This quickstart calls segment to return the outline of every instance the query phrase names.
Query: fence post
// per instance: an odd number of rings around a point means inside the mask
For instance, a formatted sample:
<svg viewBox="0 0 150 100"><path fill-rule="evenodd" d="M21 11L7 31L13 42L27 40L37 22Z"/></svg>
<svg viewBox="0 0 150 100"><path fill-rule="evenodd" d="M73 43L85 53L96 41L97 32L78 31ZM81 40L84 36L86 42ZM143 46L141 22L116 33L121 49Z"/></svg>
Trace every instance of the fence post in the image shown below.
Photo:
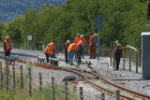
<svg viewBox="0 0 150 100"><path fill-rule="evenodd" d="M69 82L65 81L65 100L68 100L68 83Z"/></svg>
<svg viewBox="0 0 150 100"><path fill-rule="evenodd" d="M104 57L104 41L103 43L103 48L102 53L102 57Z"/></svg>
<svg viewBox="0 0 150 100"><path fill-rule="evenodd" d="M80 100L83 100L83 89L84 88L80 87Z"/></svg>
<svg viewBox="0 0 150 100"><path fill-rule="evenodd" d="M138 52L136 52L136 73L138 73Z"/></svg>
<svg viewBox="0 0 150 100"><path fill-rule="evenodd" d="M113 67L115 67L115 58L116 60L115 55L115 53L114 55L115 51L115 42L113 42Z"/></svg>
<svg viewBox="0 0 150 100"><path fill-rule="evenodd" d="M39 80L40 88L39 89L41 93L42 90L42 75L43 74L39 73Z"/></svg>
<svg viewBox="0 0 150 100"><path fill-rule="evenodd" d="M2 67L2 62L0 62L0 66L1 78L1 90L3 87L3 80Z"/></svg>
<svg viewBox="0 0 150 100"><path fill-rule="evenodd" d="M6 88L8 91L8 80L9 74L8 63L6 66L7 71L6 74Z"/></svg>
<svg viewBox="0 0 150 100"><path fill-rule="evenodd" d="M115 100L120 100L120 92L121 91L117 90L115 92Z"/></svg>
<svg viewBox="0 0 150 100"><path fill-rule="evenodd" d="M129 53L129 71L131 71L131 58L130 51L131 53L130 47L128 51Z"/></svg>
<svg viewBox="0 0 150 100"><path fill-rule="evenodd" d="M21 75L20 79L21 81L20 82L22 83L20 84L22 89L24 88L23 77L23 72L22 65L20 65L20 69Z"/></svg>
<svg viewBox="0 0 150 100"><path fill-rule="evenodd" d="M15 64L13 64L13 78L14 88L14 92L15 90L16 85L15 78Z"/></svg>
<svg viewBox="0 0 150 100"><path fill-rule="evenodd" d="M32 97L32 92L31 79L31 68L28 68L29 72L29 96Z"/></svg>
<svg viewBox="0 0 150 100"><path fill-rule="evenodd" d="M123 49L123 70L125 70L125 49Z"/></svg>
<svg viewBox="0 0 150 100"><path fill-rule="evenodd" d="M110 56L110 67L112 63L111 56L111 42L110 44L109 54Z"/></svg>
<svg viewBox="0 0 150 100"><path fill-rule="evenodd" d="M52 77L52 100L55 100L55 96L54 83L54 77Z"/></svg>
<svg viewBox="0 0 150 100"><path fill-rule="evenodd" d="M101 100L105 100L105 94L103 92L101 95Z"/></svg>

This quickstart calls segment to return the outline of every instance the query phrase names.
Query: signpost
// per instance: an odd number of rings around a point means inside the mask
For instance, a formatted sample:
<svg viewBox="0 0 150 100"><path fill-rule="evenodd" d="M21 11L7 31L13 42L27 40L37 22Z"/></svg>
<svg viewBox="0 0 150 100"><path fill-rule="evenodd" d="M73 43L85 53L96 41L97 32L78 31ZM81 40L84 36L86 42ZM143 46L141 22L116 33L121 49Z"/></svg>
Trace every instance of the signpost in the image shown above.
<svg viewBox="0 0 150 100"><path fill-rule="evenodd" d="M98 54L97 59L98 57L98 64L99 62L99 53L100 55L99 51L100 53L99 48L100 44L99 39L99 28L103 28L103 25L99 25L102 24L103 20L101 16L97 16L96 18L95 16L95 23L98 24L94 27L97 28L98 36Z"/></svg>
<svg viewBox="0 0 150 100"><path fill-rule="evenodd" d="M27 38L28 42L30 40L32 40L32 51L34 49L33 36L32 35L28 35Z"/></svg>

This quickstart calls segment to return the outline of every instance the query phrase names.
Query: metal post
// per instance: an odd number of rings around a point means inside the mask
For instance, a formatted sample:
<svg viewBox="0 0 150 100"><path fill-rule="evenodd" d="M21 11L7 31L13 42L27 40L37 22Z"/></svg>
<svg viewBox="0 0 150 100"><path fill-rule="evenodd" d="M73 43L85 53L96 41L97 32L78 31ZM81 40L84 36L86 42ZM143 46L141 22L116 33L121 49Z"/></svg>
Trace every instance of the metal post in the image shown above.
<svg viewBox="0 0 150 100"><path fill-rule="evenodd" d="M8 64L6 66L7 71L6 76L6 88L8 91L8 79L9 75Z"/></svg>
<svg viewBox="0 0 150 100"><path fill-rule="evenodd" d="M101 95L101 100L105 100L105 94L103 92Z"/></svg>
<svg viewBox="0 0 150 100"><path fill-rule="evenodd" d="M22 83L20 84L22 89L24 88L23 79L23 69L21 64L20 66L20 70L21 74L20 80L22 80L20 82Z"/></svg>
<svg viewBox="0 0 150 100"><path fill-rule="evenodd" d="M67 85L68 87L68 82L66 80L65 82L65 100L68 100L68 88Z"/></svg>
<svg viewBox="0 0 150 100"><path fill-rule="evenodd" d="M55 100L55 96L54 83L54 77L52 77L52 100Z"/></svg>
<svg viewBox="0 0 150 100"><path fill-rule="evenodd" d="M2 67L2 62L0 62L0 66L1 78L1 90L3 87L3 80Z"/></svg>
<svg viewBox="0 0 150 100"><path fill-rule="evenodd" d="M80 87L80 100L83 100L83 89L84 88Z"/></svg>
<svg viewBox="0 0 150 100"><path fill-rule="evenodd" d="M29 96L32 97L32 92L31 79L31 68L27 69L29 70Z"/></svg>
<svg viewBox="0 0 150 100"><path fill-rule="evenodd" d="M43 74L39 73L39 82L40 86L39 90L41 93L42 89L42 75Z"/></svg>
<svg viewBox="0 0 150 100"><path fill-rule="evenodd" d="M97 24L98 28L97 27L98 35L98 56L97 54L98 62L99 64L99 57L100 53L99 49L100 45L99 38L99 29L100 31L99 26L99 17L98 19L98 26Z"/></svg>
<svg viewBox="0 0 150 100"><path fill-rule="evenodd" d="M121 91L117 90L115 92L115 100L120 100L120 92Z"/></svg>
<svg viewBox="0 0 150 100"><path fill-rule="evenodd" d="M13 78L14 88L14 92L15 90L16 85L15 78L15 64L13 64Z"/></svg>

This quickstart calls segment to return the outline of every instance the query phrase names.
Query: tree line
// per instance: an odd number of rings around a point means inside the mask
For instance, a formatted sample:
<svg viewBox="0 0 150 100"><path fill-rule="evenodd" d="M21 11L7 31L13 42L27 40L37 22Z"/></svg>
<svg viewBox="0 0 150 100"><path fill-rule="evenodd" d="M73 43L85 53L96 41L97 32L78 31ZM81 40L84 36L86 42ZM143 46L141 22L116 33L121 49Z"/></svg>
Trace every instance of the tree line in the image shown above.
<svg viewBox="0 0 150 100"><path fill-rule="evenodd" d="M148 6L149 0L67 0L66 4L63 4L59 7L54 6L56 5L50 4L42 4L36 9L35 9L31 7L24 12L24 14L20 15L10 22L7 22L5 25L1 20L0 25L0 40L4 40L6 35L9 35L12 41L14 41L18 40L24 43L27 39L27 35L29 34L33 35L35 43L36 42L46 40L44 41L48 41L54 38L57 40L61 40L65 41L69 39L73 41L76 36L77 33L83 34L88 43L89 38L88 34L89 32L96 33L98 29L95 29L95 23L94 19L97 15L102 16L104 28L100 30L100 38L101 42L106 42L108 43L117 40L121 41L125 46L128 42L135 44L135 42L138 47L140 47L141 37L140 38L141 32L148 31L150 30L150 28L149 27L145 27L145 24L148 24Z"/></svg>

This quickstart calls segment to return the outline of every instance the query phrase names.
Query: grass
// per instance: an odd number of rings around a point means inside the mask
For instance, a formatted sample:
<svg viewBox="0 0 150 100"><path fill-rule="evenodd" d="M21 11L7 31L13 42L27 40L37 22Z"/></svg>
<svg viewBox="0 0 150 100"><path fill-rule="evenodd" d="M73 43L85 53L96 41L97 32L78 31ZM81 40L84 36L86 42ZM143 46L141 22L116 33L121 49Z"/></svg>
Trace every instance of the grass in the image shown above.
<svg viewBox="0 0 150 100"><path fill-rule="evenodd" d="M13 86L13 80L12 76L13 76L11 72L9 72L9 78L8 87L10 87L7 91L5 84L6 86L6 72L4 72L3 75L3 85L4 83L2 90L0 87L0 100L51 100L52 98L52 91L50 83L48 86L44 87L43 87L41 92L39 91L39 87L33 88L32 89L32 98L30 98L28 97L29 93L28 80L28 74L24 74L24 79L23 77L24 83L24 87L22 90L20 87L20 77L17 77L16 75L16 90L14 93ZM55 91L55 96L56 100L59 98L61 100L65 100L65 96L64 87L59 85L55 83L54 85ZM78 98L75 94L75 92L73 92L71 93L68 89L68 100L78 100ZM29 64L30 66L27 67L31 67L31 65ZM34 85L33 83L32 86ZM20 92L21 91L23 92Z"/></svg>

